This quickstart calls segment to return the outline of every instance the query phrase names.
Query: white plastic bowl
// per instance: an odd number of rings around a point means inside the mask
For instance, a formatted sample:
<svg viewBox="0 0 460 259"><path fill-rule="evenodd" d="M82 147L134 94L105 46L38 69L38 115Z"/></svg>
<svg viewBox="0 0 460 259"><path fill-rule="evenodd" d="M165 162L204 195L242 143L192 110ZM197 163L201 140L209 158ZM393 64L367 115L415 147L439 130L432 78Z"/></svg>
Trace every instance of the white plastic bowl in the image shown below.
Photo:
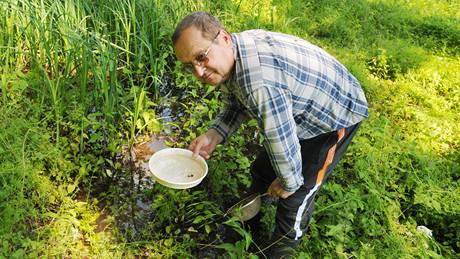
<svg viewBox="0 0 460 259"><path fill-rule="evenodd" d="M173 148L166 148L157 152L150 158L149 163L150 172L153 178L159 183L165 186L176 189L184 189L191 188L199 184L204 179L207 174L208 168L207 164L204 159L200 156L197 158L193 158L193 152L187 149Z"/></svg>

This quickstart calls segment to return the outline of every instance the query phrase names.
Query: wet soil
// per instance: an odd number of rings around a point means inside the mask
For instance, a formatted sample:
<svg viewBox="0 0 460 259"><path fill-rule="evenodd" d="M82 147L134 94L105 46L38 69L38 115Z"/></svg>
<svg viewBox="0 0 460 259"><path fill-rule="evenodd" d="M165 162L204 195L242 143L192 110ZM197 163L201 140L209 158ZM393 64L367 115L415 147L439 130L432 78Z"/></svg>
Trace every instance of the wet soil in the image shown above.
<svg viewBox="0 0 460 259"><path fill-rule="evenodd" d="M161 135L143 136L138 138L132 150L128 151L127 147L113 159L124 166L120 169L109 168L110 174L94 181L87 191L82 187L77 199L97 199L101 212L95 223L95 232L107 231L115 227L118 233L122 235L124 240L129 243L144 243L153 237L145 233L152 230L151 222L155 220L155 212L151 206L156 194L153 190L155 185L154 181L149 177L148 160L154 153L166 147L166 143L176 143L175 139L168 137L181 130L173 122L184 116L183 107L176 102L183 97L179 90L168 90L166 86L160 89L161 102L155 111L161 120L164 129ZM199 240L195 250L190 252L197 258L221 258L224 250L218 249L214 246L224 242L232 243L242 238L237 233L223 224L219 224L218 229L213 229L211 234L185 232L196 236ZM189 226L176 226L187 231ZM115 223L108 223L110 217L115 219ZM182 232L177 239L181 238Z"/></svg>

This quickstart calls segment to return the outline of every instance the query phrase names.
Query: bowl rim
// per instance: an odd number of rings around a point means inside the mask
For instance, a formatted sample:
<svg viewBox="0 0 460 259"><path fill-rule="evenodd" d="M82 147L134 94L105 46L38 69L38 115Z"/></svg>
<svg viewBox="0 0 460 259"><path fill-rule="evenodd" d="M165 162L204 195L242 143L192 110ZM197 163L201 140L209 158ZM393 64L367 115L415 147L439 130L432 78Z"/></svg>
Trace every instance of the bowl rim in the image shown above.
<svg viewBox="0 0 460 259"><path fill-rule="evenodd" d="M162 184L167 183L166 185L169 187L174 188L174 186L181 187L188 187L188 186L192 187L198 184L206 177L208 170L208 166L205 160L201 156L193 157L193 152L187 149L179 148L165 148L156 152L150 157L149 162L149 169L150 173L158 182ZM197 162L201 165L203 169L203 174L199 178L192 181L186 182L177 182L168 180L161 177L152 170L152 162L162 156L169 154L170 153L177 155L180 155L188 157Z"/></svg>
<svg viewBox="0 0 460 259"><path fill-rule="evenodd" d="M246 221L254 217L260 211L261 205L261 197L267 195L265 194L253 193L234 204L227 210L226 214L228 214L236 217L243 221ZM248 208L252 206L256 206L257 207L251 215L251 213L247 214L247 208Z"/></svg>

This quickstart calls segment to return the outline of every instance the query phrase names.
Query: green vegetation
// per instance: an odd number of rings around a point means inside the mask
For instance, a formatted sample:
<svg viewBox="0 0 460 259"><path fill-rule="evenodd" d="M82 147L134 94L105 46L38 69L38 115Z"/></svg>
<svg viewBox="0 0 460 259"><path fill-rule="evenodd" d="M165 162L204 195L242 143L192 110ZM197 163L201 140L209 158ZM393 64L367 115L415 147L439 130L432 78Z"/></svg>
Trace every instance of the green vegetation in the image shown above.
<svg viewBox="0 0 460 259"><path fill-rule="evenodd" d="M190 190L176 191L158 185L146 186L141 181L144 173L136 167L132 155L133 147L152 134L166 135L168 146L185 147L194 137L203 132L220 107L218 87L202 85L182 71L173 54L169 39L175 25L181 17L194 10L208 10L220 18L230 31L260 28L294 34L321 46L345 64L363 84L370 106L370 114L333 176L318 197L313 220L297 254L301 258L335 257L386 258L439 257L458 258L460 253L460 123L460 19L457 1L413 0L338 0L322 1L280 0L170 1L148 0L87 1L77 0L3 0L0 7L0 258L52 257L91 258L177 257L263 257L261 252L248 252L252 238L237 221L224 216L225 208L240 199L250 182L249 165L261 145L253 121L244 126L209 160L210 173L201 185ZM268 233L273 226L274 205L266 205L264 221ZM433 231L433 238L427 237L415 229L422 224ZM239 239L232 241L224 238L231 233L239 233Z"/></svg>

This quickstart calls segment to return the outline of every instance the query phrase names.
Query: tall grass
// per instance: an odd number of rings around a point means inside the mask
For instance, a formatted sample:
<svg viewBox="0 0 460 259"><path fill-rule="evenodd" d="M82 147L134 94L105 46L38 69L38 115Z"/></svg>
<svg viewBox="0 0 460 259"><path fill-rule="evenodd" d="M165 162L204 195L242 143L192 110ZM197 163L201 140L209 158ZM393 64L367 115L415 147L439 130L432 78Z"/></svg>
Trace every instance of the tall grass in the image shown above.
<svg viewBox="0 0 460 259"><path fill-rule="evenodd" d="M53 112L52 123L56 126L55 137L59 141L60 127L66 114L69 97L65 93L77 89L79 93L78 102L85 106L87 111L95 109L102 112L107 123L114 123L124 111L120 104L124 102L123 96L130 92L131 86L143 84L158 98L158 88L164 83L163 74L168 71L168 60L171 59L172 50L169 44L169 36L173 25L187 10L183 6L194 6L193 1L176 1L170 4L168 1L128 0L109 2L104 1L91 3L87 1L75 0L56 1L48 0L7 0L0 3L1 21L7 29L1 31L0 39L3 52L0 57L2 62L2 71L7 72L12 70L37 71L46 83L39 91L45 99L49 108ZM2 80L2 90L6 91L5 80Z"/></svg>
<svg viewBox="0 0 460 259"><path fill-rule="evenodd" d="M72 255L82 257L95 253L112 259L112 248L119 252L119 247L111 244L113 237L103 238L104 234L95 234L93 228L94 214L84 203L71 199L80 177L97 174L102 170L101 157L87 156L84 151L102 149L101 153L111 149L114 153L119 151L106 140L101 148L96 146L102 135L116 137L119 130L127 123L130 130L126 140L131 148L135 140L140 108L148 98L157 98L160 86L166 83L162 76L169 71L168 65L172 52L169 42L169 35L176 21L188 11L182 6L194 6L193 1L177 1L172 3L158 0L87 1L79 0L6 0L0 2L0 58L2 117L0 140L0 233L2 241L0 256L10 257ZM76 238L80 236L78 229L82 229L86 236L91 239L92 252ZM49 136L42 133L47 127L53 130L52 138L57 147L53 150L47 142ZM72 154L80 154L80 161L72 165L63 157ZM132 124L122 119L126 109L133 111ZM25 105L27 97L34 101L32 106ZM86 226L77 225L83 216ZM75 181L68 179L68 175L77 175ZM73 139L80 143L74 146L68 139ZM16 152L23 153L23 157L15 157ZM147 97L146 91L157 93ZM34 127L27 125L27 121L35 123ZM17 120L5 120L9 117L17 117ZM28 134L27 128L31 128L34 134ZM27 120L23 119L33 115L38 116ZM128 97L133 93L134 102ZM39 127L44 121L45 128ZM125 255L131 252L124 250Z"/></svg>

